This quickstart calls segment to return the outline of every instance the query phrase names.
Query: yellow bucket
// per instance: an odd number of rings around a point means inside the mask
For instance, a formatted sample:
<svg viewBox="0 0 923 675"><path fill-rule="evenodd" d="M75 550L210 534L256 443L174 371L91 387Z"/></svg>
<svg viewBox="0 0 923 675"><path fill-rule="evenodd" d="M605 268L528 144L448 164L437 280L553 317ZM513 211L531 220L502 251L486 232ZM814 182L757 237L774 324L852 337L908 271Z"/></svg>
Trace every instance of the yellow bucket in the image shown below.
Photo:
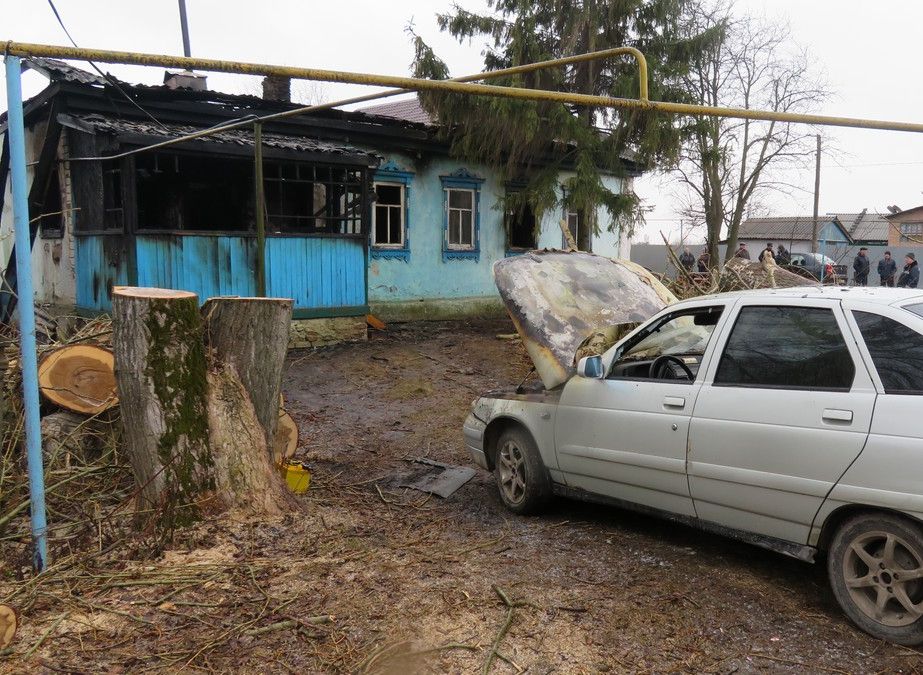
<svg viewBox="0 0 923 675"><path fill-rule="evenodd" d="M295 461L287 461L280 465L280 471L290 490L296 494L302 494L306 492L310 484L311 478L311 474L306 465Z"/></svg>

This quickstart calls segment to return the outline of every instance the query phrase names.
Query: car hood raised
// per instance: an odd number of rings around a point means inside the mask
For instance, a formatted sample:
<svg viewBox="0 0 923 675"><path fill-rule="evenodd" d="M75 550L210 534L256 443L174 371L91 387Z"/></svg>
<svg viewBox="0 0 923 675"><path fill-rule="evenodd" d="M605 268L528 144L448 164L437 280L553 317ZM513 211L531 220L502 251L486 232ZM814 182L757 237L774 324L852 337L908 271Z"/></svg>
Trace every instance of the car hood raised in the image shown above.
<svg viewBox="0 0 923 675"><path fill-rule="evenodd" d="M493 268L495 281L502 299L545 387L551 389L567 381L574 372L574 359L576 351L583 341L595 331L619 324L643 322L677 299L656 277L641 266L626 260L614 259L581 252L546 250L531 252L497 261Z"/></svg>

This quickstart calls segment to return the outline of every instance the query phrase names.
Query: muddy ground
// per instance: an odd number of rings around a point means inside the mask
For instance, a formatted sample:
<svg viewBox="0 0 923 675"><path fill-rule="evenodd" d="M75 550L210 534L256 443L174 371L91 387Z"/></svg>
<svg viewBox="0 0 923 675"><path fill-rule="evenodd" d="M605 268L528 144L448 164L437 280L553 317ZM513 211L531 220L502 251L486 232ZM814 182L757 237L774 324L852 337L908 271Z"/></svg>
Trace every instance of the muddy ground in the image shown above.
<svg viewBox="0 0 923 675"><path fill-rule="evenodd" d="M179 535L164 554L142 539L105 546L77 562L69 561L40 581L0 585L0 596L19 608L25 624L11 649L1 652L0 670L18 672L246 671L251 672L481 672L499 637L491 673L693 672L923 672L923 653L882 643L859 632L844 619L827 587L823 569L685 527L615 509L559 500L541 517L517 517L503 510L489 474L483 471L446 501L401 487L419 471L416 456L467 466L459 428L477 393L524 378L530 364L519 342L496 338L513 330L507 322L405 324L371 336L369 343L293 353L283 381L287 407L301 426L300 454L313 470L313 483L305 499L305 512L273 521L230 522L220 516Z"/></svg>

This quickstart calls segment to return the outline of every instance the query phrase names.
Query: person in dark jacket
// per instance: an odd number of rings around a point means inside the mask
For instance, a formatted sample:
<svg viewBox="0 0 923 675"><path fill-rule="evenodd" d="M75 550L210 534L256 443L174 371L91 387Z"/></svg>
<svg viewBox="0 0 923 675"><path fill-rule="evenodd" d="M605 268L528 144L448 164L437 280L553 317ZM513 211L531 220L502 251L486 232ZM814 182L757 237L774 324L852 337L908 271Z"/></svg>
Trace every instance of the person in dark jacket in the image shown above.
<svg viewBox="0 0 923 675"><path fill-rule="evenodd" d="M693 267L695 263L695 258L691 252L688 247L685 247L683 252L679 258L681 265L688 271L692 271Z"/></svg>
<svg viewBox="0 0 923 675"><path fill-rule="evenodd" d="M791 255L789 251L780 243L777 248L777 250L775 258L778 265L783 266L791 264Z"/></svg>
<svg viewBox="0 0 923 675"><path fill-rule="evenodd" d="M741 242L737 251L735 252L734 257L742 258L747 260L751 260L750 254L746 247L746 243Z"/></svg>
<svg viewBox="0 0 923 675"><path fill-rule="evenodd" d="M870 267L870 262L867 255L867 247L861 247L853 262L854 278L854 285L859 286L867 286Z"/></svg>
<svg viewBox="0 0 923 675"><path fill-rule="evenodd" d="M763 262L766 257L768 256L775 259L775 253L774 255L773 245L771 242L767 242L765 250L762 250L758 257L758 262Z"/></svg>
<svg viewBox="0 0 923 675"><path fill-rule="evenodd" d="M698 257L697 262L698 273L707 273L709 268L710 256L707 245L703 250Z"/></svg>
<svg viewBox="0 0 923 675"><path fill-rule="evenodd" d="M895 283L895 276L897 269L896 262L892 259L890 251L885 251L883 259L878 262L877 270L880 278L880 286L885 287L894 287Z"/></svg>
<svg viewBox="0 0 923 675"><path fill-rule="evenodd" d="M902 273L896 285L902 288L917 288L920 274L918 265L913 252L908 252L905 258L905 265Z"/></svg>

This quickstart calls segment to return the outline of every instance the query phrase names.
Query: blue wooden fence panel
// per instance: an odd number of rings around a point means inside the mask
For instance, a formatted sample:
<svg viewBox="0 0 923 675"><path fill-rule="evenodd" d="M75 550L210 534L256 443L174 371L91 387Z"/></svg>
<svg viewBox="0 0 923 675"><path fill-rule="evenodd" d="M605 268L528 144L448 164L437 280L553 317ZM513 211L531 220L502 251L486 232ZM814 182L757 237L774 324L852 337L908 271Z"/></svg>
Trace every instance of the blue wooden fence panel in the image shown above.
<svg viewBox="0 0 923 675"><path fill-rule="evenodd" d="M364 307L367 303L365 272L366 258L363 242L358 239L323 237L271 237L266 240L266 261L267 295L274 297L289 297L294 299L295 309L333 309L343 307Z"/></svg>
<svg viewBox="0 0 923 675"><path fill-rule="evenodd" d="M111 310L111 289L113 285L126 285L128 281L127 263L121 248L123 244L121 236L79 235L75 237L76 281L76 304L79 309L106 312Z"/></svg>

